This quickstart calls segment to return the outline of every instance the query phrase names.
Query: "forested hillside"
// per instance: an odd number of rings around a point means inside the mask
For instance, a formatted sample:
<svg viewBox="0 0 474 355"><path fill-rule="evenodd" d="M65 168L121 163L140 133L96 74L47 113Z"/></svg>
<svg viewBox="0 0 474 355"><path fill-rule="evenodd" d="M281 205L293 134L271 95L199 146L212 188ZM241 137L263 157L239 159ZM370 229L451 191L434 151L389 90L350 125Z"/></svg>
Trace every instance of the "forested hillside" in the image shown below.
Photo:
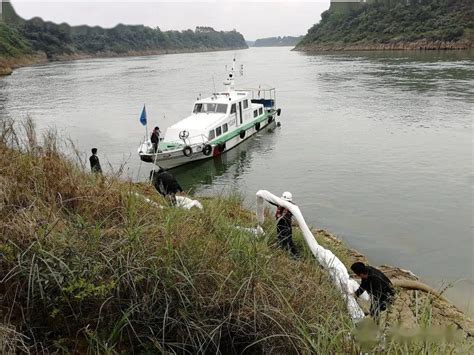
<svg viewBox="0 0 474 355"><path fill-rule="evenodd" d="M161 31L158 27L152 28L141 25L118 25L110 30L99 27L81 26L72 27L66 24L57 24L36 18L26 21L18 17L9 3L3 3L3 19L0 23L0 69L10 63L14 66L15 58L21 58L25 55L32 55L50 60L73 58L88 56L109 56L135 54L148 54L187 51L198 51L248 48L244 38L238 31L217 31L210 27L198 27L193 31Z"/></svg>
<svg viewBox="0 0 474 355"><path fill-rule="evenodd" d="M264 47L285 46L293 46L297 45L299 41L304 37L302 36L297 37L291 36L285 36L283 37L271 37L267 38L257 39L254 44L255 47Z"/></svg>
<svg viewBox="0 0 474 355"><path fill-rule="evenodd" d="M104 29L100 27L94 27L84 26L72 27L66 24L58 25L35 18L21 26L20 31L30 44L34 50L45 52L50 59L58 55L80 53L94 54L111 52L117 54L123 54L131 51L135 52L156 50L205 49L247 48L243 35L235 31L221 32L211 29L203 31L199 27L194 31L190 30L184 31L161 31L158 27L152 28L141 25L119 25L110 29Z"/></svg>
<svg viewBox="0 0 474 355"><path fill-rule="evenodd" d="M297 49L304 50L361 49L459 49L472 48L474 29L474 8L472 0L413 0L410 5L404 0L392 0L366 4L355 10L344 12L329 10L322 14L322 20L311 28L303 39L298 45Z"/></svg>

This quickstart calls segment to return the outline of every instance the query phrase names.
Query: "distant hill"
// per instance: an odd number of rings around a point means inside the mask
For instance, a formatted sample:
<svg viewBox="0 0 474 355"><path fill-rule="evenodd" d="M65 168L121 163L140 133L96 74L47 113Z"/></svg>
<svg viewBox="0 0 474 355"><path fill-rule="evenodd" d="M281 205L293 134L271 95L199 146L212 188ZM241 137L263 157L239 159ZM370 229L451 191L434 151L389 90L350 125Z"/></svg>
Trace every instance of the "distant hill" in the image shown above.
<svg viewBox="0 0 474 355"><path fill-rule="evenodd" d="M41 57L50 60L65 59L96 56L110 56L155 54L172 52L201 51L248 48L243 35L236 31L217 31L210 27L198 27L194 30L178 31L161 31L158 27L152 28L141 25L118 25L114 28L106 29L100 27L80 26L70 26L64 23L59 25L51 22L44 21L40 18L34 18L30 20L21 19L15 12L10 3L2 3L2 19L0 23L0 74L3 62L4 72L8 72L6 63L11 63L15 66L15 59L30 54L36 58Z"/></svg>
<svg viewBox="0 0 474 355"><path fill-rule="evenodd" d="M303 37L304 36L295 37L289 36L286 36L282 37L271 37L267 38L257 39L253 45L253 46L258 47L263 47L284 46L295 46Z"/></svg>
<svg viewBox="0 0 474 355"><path fill-rule="evenodd" d="M348 1L346 7L343 2L332 3L330 10L323 13L321 21L312 27L298 45L295 50L311 51L316 50L359 50L382 49L467 49L473 47L474 37L474 8L472 0L378 0L370 0L366 3L355 3Z"/></svg>

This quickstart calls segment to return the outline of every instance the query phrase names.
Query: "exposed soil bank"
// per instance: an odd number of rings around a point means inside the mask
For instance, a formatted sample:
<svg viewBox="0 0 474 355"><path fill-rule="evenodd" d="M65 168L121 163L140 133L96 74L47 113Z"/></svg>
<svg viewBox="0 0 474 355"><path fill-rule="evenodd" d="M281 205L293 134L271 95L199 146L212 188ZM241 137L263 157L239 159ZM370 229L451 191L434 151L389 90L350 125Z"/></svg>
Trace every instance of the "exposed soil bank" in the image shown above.
<svg viewBox="0 0 474 355"><path fill-rule="evenodd" d="M465 40L455 41L432 41L422 40L411 42L401 42L379 43L317 43L309 45L304 45L295 47L294 50L298 51L309 52L345 51L366 51L389 50L467 50L473 48L473 42L466 39Z"/></svg>
<svg viewBox="0 0 474 355"><path fill-rule="evenodd" d="M389 312L382 316L382 325L386 328L393 327L399 325L405 329L409 329L413 330L426 324L420 324L420 315L429 310L427 317L432 326L437 327L451 327L460 331L463 337L472 339L474 345L474 321L443 297L438 297L434 295L420 290L412 289L412 285L420 284L418 277L409 271L394 267L383 265L378 267L381 270L389 277L396 287L397 291L397 295L394 303ZM356 261L368 262L367 258L357 251L346 246L334 236L323 230L318 230L314 235L320 243L334 252L345 260L347 266Z"/></svg>
<svg viewBox="0 0 474 355"><path fill-rule="evenodd" d="M45 54L37 54L24 56L20 57L10 58L0 57L0 76L5 75L10 75L14 69L21 67L37 64L43 64L49 62Z"/></svg>
<svg viewBox="0 0 474 355"><path fill-rule="evenodd" d="M206 52L223 51L247 49L243 47L241 48L210 48L188 49L166 49L142 51L130 51L125 53L105 52L101 52L96 54L80 53L58 55L53 58L47 58L44 53L39 53L32 55L24 56L16 58L4 58L0 57L0 76L5 75L10 75L14 69L31 65L42 64L58 61L69 61L96 58L115 58L124 57L147 56L184 53L195 53Z"/></svg>

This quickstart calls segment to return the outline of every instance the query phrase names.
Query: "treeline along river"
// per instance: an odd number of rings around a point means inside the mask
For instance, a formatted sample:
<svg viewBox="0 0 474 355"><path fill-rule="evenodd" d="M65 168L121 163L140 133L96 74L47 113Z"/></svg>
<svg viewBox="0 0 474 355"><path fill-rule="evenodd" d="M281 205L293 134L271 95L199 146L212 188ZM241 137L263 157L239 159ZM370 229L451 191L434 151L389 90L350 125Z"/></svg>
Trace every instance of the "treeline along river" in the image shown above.
<svg viewBox="0 0 474 355"><path fill-rule="evenodd" d="M472 167L474 83L474 57L472 52L375 52L311 55L291 51L287 48L254 48L244 51L182 54L144 57L82 60L18 69L12 76L0 78L0 117L24 119L29 113L41 130L54 126L62 136L72 138L86 157L91 147L97 146L103 167L117 171L124 164L124 175L136 180L145 180L151 167L139 161L136 150L145 133L138 119L143 104L147 103L149 126L159 125L162 130L191 112L193 102L200 93L204 96L221 87L226 68L235 54L239 65L244 64L244 75L237 78L238 87L276 86L278 106L282 109L282 126L271 133L263 133L218 159L178 168L175 172L185 189L193 189L198 195L212 195L237 190L245 196L249 207L253 207L255 191L264 188L278 194L289 189L311 225L331 231L368 256L373 264L390 264L411 270L436 287L456 283L447 295L464 310L470 308L473 300L473 272L472 197L474 178Z"/></svg>

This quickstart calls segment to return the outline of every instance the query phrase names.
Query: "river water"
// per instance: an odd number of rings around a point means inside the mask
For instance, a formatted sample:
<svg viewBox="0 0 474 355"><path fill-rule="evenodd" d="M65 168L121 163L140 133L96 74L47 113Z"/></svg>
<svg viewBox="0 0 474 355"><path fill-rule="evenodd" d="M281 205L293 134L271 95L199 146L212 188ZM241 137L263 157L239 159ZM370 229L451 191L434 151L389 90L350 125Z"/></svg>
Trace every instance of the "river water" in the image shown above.
<svg viewBox="0 0 474 355"><path fill-rule="evenodd" d="M140 163L136 152L145 132L138 119L143 103L147 104L150 126L159 125L162 130L190 113L194 99L200 94L206 96L216 88L221 89L226 67L235 55L239 64L244 63L244 74L236 79L238 87L276 86L278 106L282 108L281 127L270 133L262 133L216 160L211 160L176 169L175 173L185 189L191 189L199 195L213 195L237 190L243 194L249 207L254 206L254 192L263 188L278 194L289 189L311 226L329 230L366 255L374 265L389 264L412 270L433 286L442 288L454 282L447 295L463 309L473 311L473 175L474 53L465 52L376 52L310 55L291 51L287 48L253 48L243 51L183 54L143 57L85 60L18 69L11 77L0 78L0 116L21 119L28 114L34 118L40 130L54 126L62 136L72 138L86 158L91 147L98 146L100 159L107 170L118 170L123 166L123 175L142 181L150 169L149 165Z"/></svg>

